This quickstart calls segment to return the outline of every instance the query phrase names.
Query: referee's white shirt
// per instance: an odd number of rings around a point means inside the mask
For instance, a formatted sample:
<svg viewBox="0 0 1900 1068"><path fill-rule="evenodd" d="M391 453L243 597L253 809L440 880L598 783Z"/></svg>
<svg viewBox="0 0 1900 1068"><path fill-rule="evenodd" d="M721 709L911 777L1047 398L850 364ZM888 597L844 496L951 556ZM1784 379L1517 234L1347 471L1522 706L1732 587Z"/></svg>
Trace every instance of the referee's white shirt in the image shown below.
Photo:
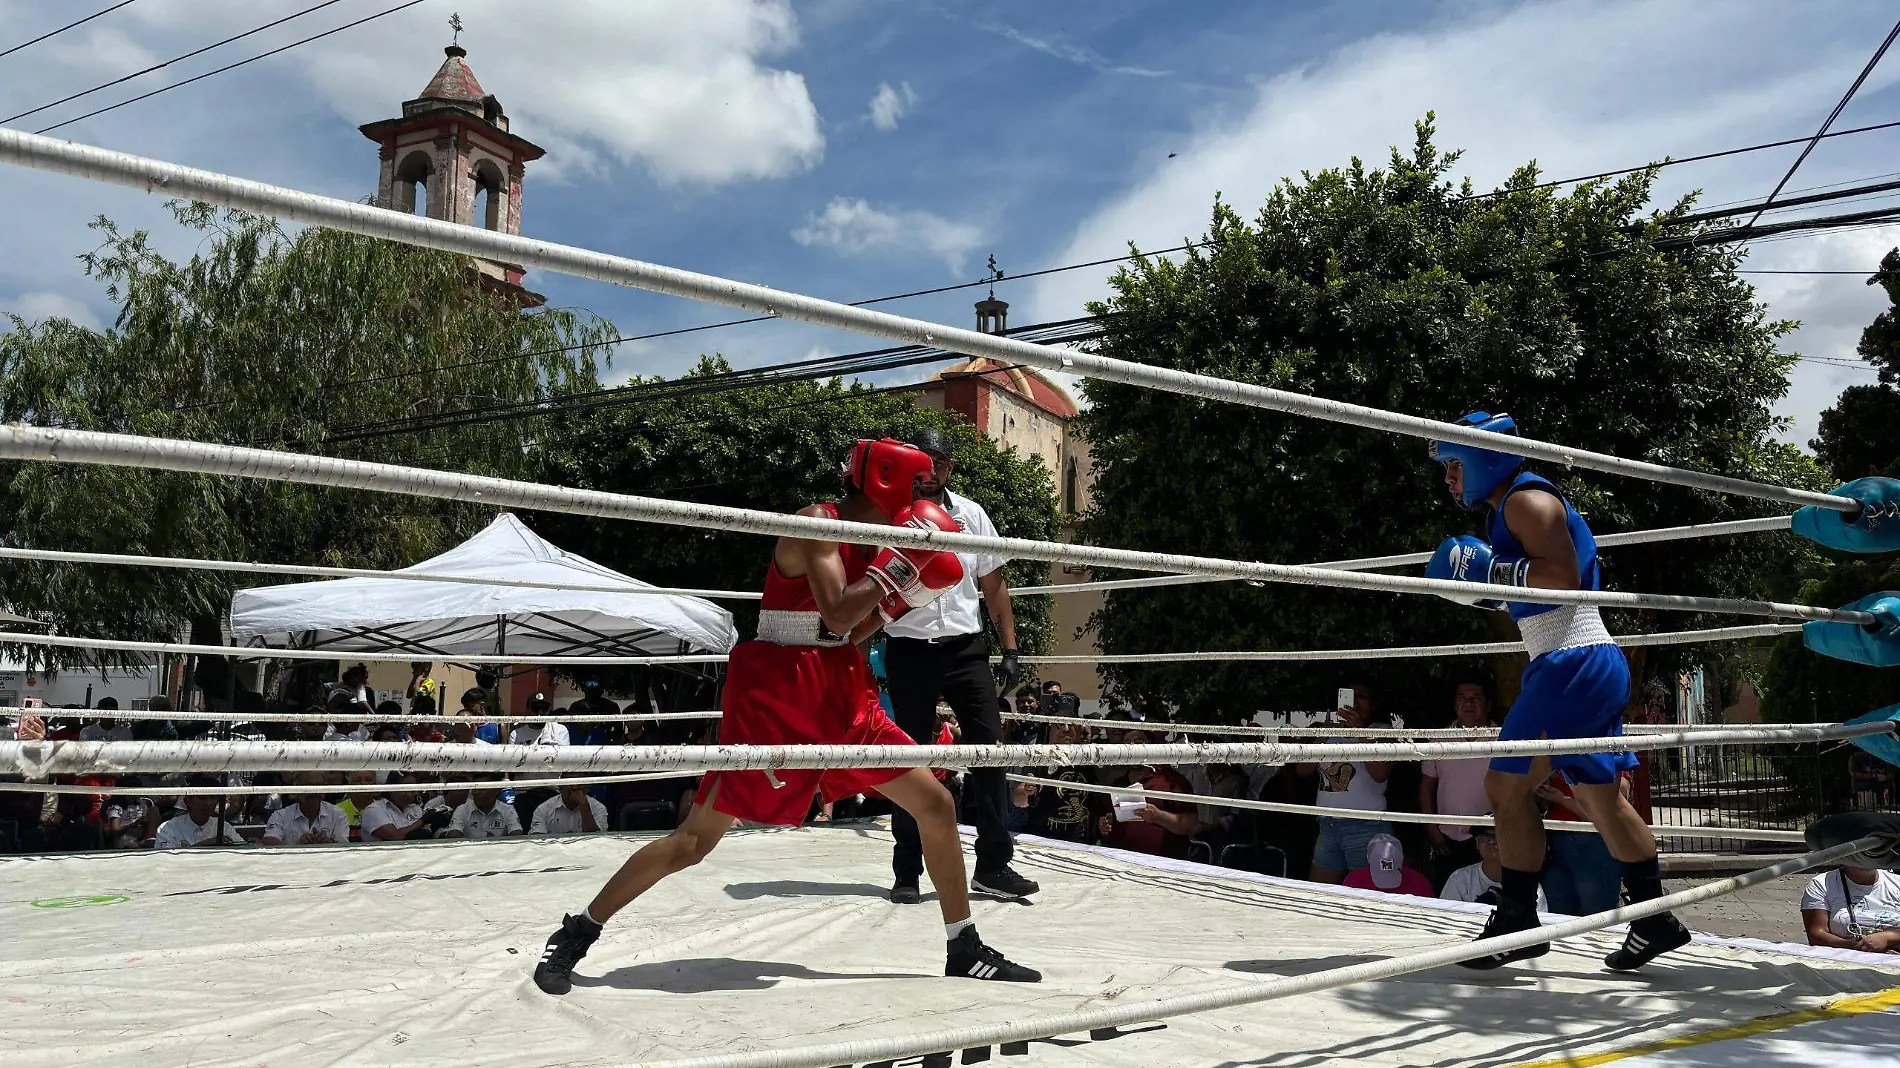
<svg viewBox="0 0 1900 1068"><path fill-rule="evenodd" d="M962 580L928 606L912 610L885 628L887 634L898 637L925 639L981 633L982 625L978 580L997 570L1006 562L1003 558L987 555L957 553L964 572ZM990 537L998 536L991 519L979 504L945 489L943 506L965 533Z"/></svg>

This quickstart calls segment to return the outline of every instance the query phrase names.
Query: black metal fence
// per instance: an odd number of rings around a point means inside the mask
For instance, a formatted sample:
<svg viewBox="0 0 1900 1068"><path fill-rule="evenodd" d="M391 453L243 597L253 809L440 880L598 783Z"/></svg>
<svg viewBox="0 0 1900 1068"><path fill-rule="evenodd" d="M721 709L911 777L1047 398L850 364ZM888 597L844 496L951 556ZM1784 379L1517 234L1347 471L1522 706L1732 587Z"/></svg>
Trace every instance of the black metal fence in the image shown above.
<svg viewBox="0 0 1900 1068"><path fill-rule="evenodd" d="M1842 743L1812 743L1804 745L1695 746L1646 754L1651 818L1653 823L1709 828L1709 836L1660 838L1658 847L1665 852L1765 853L1801 852L1801 847L1788 843L1767 843L1723 835L1722 829L1742 826L1800 830L1821 814L1858 807L1884 807L1894 800L1893 769Z"/></svg>

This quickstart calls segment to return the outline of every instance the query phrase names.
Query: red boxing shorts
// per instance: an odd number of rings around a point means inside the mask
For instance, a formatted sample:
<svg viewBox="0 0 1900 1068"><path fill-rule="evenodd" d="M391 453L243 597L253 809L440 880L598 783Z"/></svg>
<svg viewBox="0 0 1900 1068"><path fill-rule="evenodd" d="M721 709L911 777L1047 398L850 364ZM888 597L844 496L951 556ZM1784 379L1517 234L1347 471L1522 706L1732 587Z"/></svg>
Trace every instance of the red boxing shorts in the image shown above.
<svg viewBox="0 0 1900 1068"><path fill-rule="evenodd" d="M719 737L722 744L784 745L807 744L911 745L915 742L886 715L879 703L875 680L861 652L855 646L815 647L748 641L733 648L728 665ZM779 769L771 774L754 770L710 773L703 777L694 802L701 805L717 783L714 810L739 819L762 824L802 825L816 796L821 793L826 801L870 791L907 773L907 768L872 769Z"/></svg>

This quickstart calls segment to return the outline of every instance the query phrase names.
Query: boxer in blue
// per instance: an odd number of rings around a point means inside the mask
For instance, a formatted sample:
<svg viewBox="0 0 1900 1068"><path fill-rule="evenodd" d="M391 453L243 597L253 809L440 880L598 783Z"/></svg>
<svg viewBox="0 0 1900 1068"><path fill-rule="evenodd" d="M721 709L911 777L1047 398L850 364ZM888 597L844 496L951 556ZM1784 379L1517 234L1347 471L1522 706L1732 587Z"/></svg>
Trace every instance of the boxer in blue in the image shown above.
<svg viewBox="0 0 1900 1068"><path fill-rule="evenodd" d="M1487 509L1485 538L1458 535L1443 542L1426 568L1430 578L1565 590L1601 588L1596 545L1588 525L1550 481L1522 469L1525 461L1500 440L1500 451L1447 442L1431 442L1431 458L1442 464L1451 495L1469 510ZM1480 938L1537 928L1536 896L1546 856L1546 837L1534 791L1556 770L1572 783L1581 811L1591 820L1617 861L1628 900L1637 904L1663 894L1654 836L1620 789L1619 775L1637 763L1629 752L1492 759L1486 780L1503 866L1500 900ZM1453 597L1457 601L1510 612L1530 656L1519 694L1499 732L1502 740L1619 737L1630 684L1629 668L1595 607ZM1691 933L1671 914L1633 922L1622 947L1604 959L1610 969L1630 971L1689 941ZM1510 416L1479 411L1459 422L1508 438L1518 433ZM1487 969L1549 952L1548 943L1464 962L1467 967Z"/></svg>

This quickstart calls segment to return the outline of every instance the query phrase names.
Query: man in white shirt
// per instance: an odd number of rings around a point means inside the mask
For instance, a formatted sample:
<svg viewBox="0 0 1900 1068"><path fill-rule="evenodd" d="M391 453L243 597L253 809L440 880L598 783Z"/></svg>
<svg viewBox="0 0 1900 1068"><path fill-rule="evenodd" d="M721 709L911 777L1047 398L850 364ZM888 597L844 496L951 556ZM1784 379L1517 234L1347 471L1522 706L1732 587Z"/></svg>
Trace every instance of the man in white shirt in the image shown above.
<svg viewBox="0 0 1900 1068"><path fill-rule="evenodd" d="M79 737L81 741L133 741L133 733L129 722L116 720L103 716L81 728ZM115 698L105 697L98 702L97 708L101 713L119 710L119 704Z"/></svg>
<svg viewBox="0 0 1900 1068"><path fill-rule="evenodd" d="M158 828L154 847L161 850L195 846L244 845L244 839L219 813L220 798L194 795L184 798L185 812L166 821Z"/></svg>
<svg viewBox="0 0 1900 1068"><path fill-rule="evenodd" d="M1495 906L1498 901L1503 869L1494 829L1488 827L1472 827L1467 830L1468 838L1474 844L1480 858L1478 862L1453 872L1438 896L1444 900L1491 904ZM1537 891L1537 908L1547 910L1549 905L1540 886Z"/></svg>
<svg viewBox="0 0 1900 1068"><path fill-rule="evenodd" d="M469 798L454 810L449 827L442 833L442 837L459 837L473 839L518 835L523 834L523 827L514 808L499 802L500 791L495 789L471 790Z"/></svg>
<svg viewBox="0 0 1900 1068"><path fill-rule="evenodd" d="M1489 815L1491 809L1484 781L1490 764L1486 757L1428 761L1422 763L1419 793L1419 812L1461 816ZM1441 889L1451 873L1477 862L1479 857L1464 823L1456 822L1425 827L1431 854L1426 873ZM1489 695L1484 683L1468 678L1458 683L1454 693L1454 727L1474 730L1491 726Z"/></svg>
<svg viewBox="0 0 1900 1068"><path fill-rule="evenodd" d="M1319 775L1321 779L1316 804L1320 807L1352 809L1378 814L1389 810L1385 787L1391 771L1391 763L1334 761L1326 764L1298 764L1298 772L1303 776ZM1313 882L1340 883L1346 874L1360 866L1373 837L1392 832L1392 826L1383 820L1320 816L1309 877ZM1350 686L1351 702L1338 708L1339 722L1350 729L1365 729L1372 725L1376 706L1369 685L1357 681Z"/></svg>
<svg viewBox="0 0 1900 1068"><path fill-rule="evenodd" d="M349 839L349 820L337 806L324 800L322 793L304 793L296 797L296 802L272 813L261 841L263 845L347 844ZM296 776L295 785L306 787L322 787L326 785L324 772L303 772Z"/></svg>
<svg viewBox="0 0 1900 1068"><path fill-rule="evenodd" d="M551 700L543 693L536 692L527 701L526 720L513 725L504 739L509 744L533 746L568 746L571 742L568 727L551 718L554 712ZM540 805L556 794L552 787L534 787L524 784L528 780L556 777L546 773L521 773L514 777L525 782L516 792L512 803L519 821L529 821Z"/></svg>
<svg viewBox="0 0 1900 1068"><path fill-rule="evenodd" d="M608 829L608 816L604 804L588 795L585 786L566 786L561 789L558 795L545 801L533 812L529 830L531 834L557 835L579 833L590 833Z"/></svg>
<svg viewBox="0 0 1900 1068"><path fill-rule="evenodd" d="M391 773L386 795L362 810L360 829L361 841L366 844L432 838L435 832L451 823L451 814L445 809L427 809L420 801L415 790L408 787L412 778L402 773Z"/></svg>
<svg viewBox="0 0 1900 1068"><path fill-rule="evenodd" d="M885 627L884 663L894 722L921 745L934 744L939 730L935 710L940 698L949 704L963 732L963 744L996 744L1003 740L996 674L992 673L981 614L985 605L1002 641L1002 690L1013 690L1020 676L1012 604L1001 570L1005 560L994 556L958 553L963 579L927 606L912 610ZM1009 831L1008 768L973 768L963 777L963 812L977 830L972 891L998 897L1021 900L1038 891L1039 885L1012 870L1013 842ZM923 430L908 441L931 456L935 467L918 484L918 497L940 505L966 533L996 537L995 525L980 504L951 492L946 485L955 467L950 438L939 430ZM892 901L899 903L919 903L923 856L915 822L901 808L892 815L894 846Z"/></svg>

